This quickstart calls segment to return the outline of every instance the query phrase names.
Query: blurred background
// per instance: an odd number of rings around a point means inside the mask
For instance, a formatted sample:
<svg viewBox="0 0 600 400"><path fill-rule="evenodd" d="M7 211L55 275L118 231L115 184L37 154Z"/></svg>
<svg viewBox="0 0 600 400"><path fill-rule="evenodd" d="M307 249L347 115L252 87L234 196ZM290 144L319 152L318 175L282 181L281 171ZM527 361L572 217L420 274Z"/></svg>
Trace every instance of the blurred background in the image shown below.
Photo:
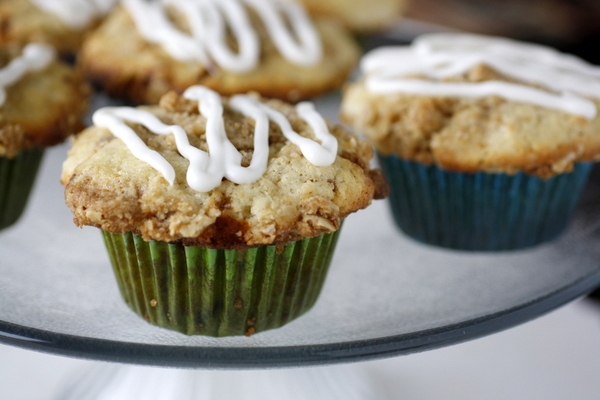
<svg viewBox="0 0 600 400"><path fill-rule="evenodd" d="M408 3L405 13L406 18L443 27L475 33L504 36L549 45L563 51L576 54L595 64L600 64L600 2L595 0L433 0L413 0Z"/></svg>

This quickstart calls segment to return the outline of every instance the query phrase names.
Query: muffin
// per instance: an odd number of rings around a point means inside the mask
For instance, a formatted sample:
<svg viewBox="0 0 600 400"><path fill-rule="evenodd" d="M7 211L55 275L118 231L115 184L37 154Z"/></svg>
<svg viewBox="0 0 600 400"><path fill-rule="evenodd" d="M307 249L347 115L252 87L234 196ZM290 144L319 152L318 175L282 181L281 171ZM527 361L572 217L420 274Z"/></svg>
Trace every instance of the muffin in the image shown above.
<svg viewBox="0 0 600 400"><path fill-rule="evenodd" d="M383 30L391 26L394 22L398 21L408 2L407 0L300 0L311 14L331 17L337 19L352 31L359 33L369 33Z"/></svg>
<svg viewBox="0 0 600 400"><path fill-rule="evenodd" d="M50 44L62 55L74 55L79 48L85 37L98 23L105 14L116 4L117 0L1 0L0 5L0 43L7 43L18 42L24 44L32 42L38 42Z"/></svg>
<svg viewBox="0 0 600 400"><path fill-rule="evenodd" d="M69 66L56 60L55 53L51 47L41 44L30 44L22 48L15 46L0 46L0 229L6 228L17 221L24 209L45 148L61 142L67 137L83 127L82 119L87 107L89 88L81 76Z"/></svg>
<svg viewBox="0 0 600 400"><path fill-rule="evenodd" d="M150 323L184 333L214 336L248 335L280 326L307 311L315 302L325 277L342 221L350 213L368 206L373 199L385 195L385 183L380 172L369 168L372 151L369 145L341 128L328 125L308 102L295 107L278 100L267 100L254 94L224 98L207 88L194 85L181 96L171 92L163 97L158 106L102 108L93 115L94 125L77 136L63 166L66 202L74 214L75 224L94 226L101 229L122 294L127 304Z"/></svg>
<svg viewBox="0 0 600 400"><path fill-rule="evenodd" d="M85 42L79 61L89 79L112 96L143 104L154 104L169 90L181 92L191 85L203 85L225 95L255 91L266 97L283 99L294 102L321 94L341 86L358 61L359 53L357 45L345 29L330 20L319 19L311 21L301 6L292 2L282 2L274 0L189 2L172 0L149 2L145 0L125 0ZM210 17L211 25L201 22Z"/></svg>
<svg viewBox="0 0 600 400"><path fill-rule="evenodd" d="M420 241L440 246L466 250L503 250L530 247L557 237L565 229L574 210L592 164L600 155L600 119L598 112L600 89L600 69L581 60L546 47L501 38L462 34L433 34L417 38L411 46L380 48L366 55L360 64L364 76L345 90L341 108L342 119L367 136L377 149L384 171L392 186L390 200L395 221L406 234Z"/></svg>

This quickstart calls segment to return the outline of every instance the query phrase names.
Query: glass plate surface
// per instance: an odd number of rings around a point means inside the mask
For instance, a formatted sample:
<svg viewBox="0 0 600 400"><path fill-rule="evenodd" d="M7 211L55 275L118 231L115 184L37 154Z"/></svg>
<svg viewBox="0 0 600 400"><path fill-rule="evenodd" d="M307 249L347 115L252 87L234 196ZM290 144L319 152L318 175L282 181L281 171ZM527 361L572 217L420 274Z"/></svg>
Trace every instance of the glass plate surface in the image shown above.
<svg viewBox="0 0 600 400"><path fill-rule="evenodd" d="M68 148L67 144L48 150L25 214L16 225L0 232L0 341L29 349L84 358L176 367L239 368L313 365L378 358L427 350L472 339L522 323L583 295L600 284L600 169L594 170L575 219L566 233L556 241L530 250L488 254L450 251L419 244L407 238L394 227L385 201L376 201L371 207L350 216L345 223L331 268L321 295L313 309L303 316L281 328L247 337L212 338L187 336L150 325L130 311L120 297L99 232L93 228L79 229L73 225L71 213L64 204L62 187L59 182L61 164ZM319 107L328 116L335 117L338 96L333 95L320 100Z"/></svg>

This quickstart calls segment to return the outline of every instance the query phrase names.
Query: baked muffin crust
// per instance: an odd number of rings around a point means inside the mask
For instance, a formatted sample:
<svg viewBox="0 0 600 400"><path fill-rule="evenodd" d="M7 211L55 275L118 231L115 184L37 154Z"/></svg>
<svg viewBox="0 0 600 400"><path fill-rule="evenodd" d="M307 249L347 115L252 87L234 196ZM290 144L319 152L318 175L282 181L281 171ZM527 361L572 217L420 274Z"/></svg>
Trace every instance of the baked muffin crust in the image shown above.
<svg viewBox="0 0 600 400"><path fill-rule="evenodd" d="M51 44L60 54L74 54L79 48L88 33L97 26L100 18L93 19L88 26L77 28L69 26L56 15L42 10L29 0L1 0L0 5L0 43L7 43L17 42L22 44L26 43L37 42Z"/></svg>
<svg viewBox="0 0 600 400"><path fill-rule="evenodd" d="M269 98L274 97L294 102L317 95L341 86L354 67L359 57L359 51L357 45L344 29L328 20L314 20L323 45L323 58L315 66L299 66L285 59L276 49L257 17L250 14L254 27L261 39L260 63L254 70L246 73L232 73L216 67L210 68L198 62L184 62L173 58L158 44L151 44L139 33L131 17L124 7L119 7L84 44L79 61L89 79L112 95L145 104L155 104L169 89L182 93L187 87L197 84L208 87L224 95L256 91ZM175 13L172 21L184 31L186 22Z"/></svg>
<svg viewBox="0 0 600 400"><path fill-rule="evenodd" d="M434 163L445 169L460 172L502 172L511 174L521 171L547 178L559 173L571 171L574 163L600 160L600 112L590 119L579 115L530 103L507 99L493 95L481 97L421 95L402 93L378 93L368 90L365 78L345 88L341 109L341 119L367 136L383 155L395 154L404 159L430 164ZM462 73L440 79L416 74L402 77L429 82L460 83L507 82L538 89L556 95L553 91L538 85L510 77L484 63L480 63ZM600 99L589 99L599 111Z"/></svg>
<svg viewBox="0 0 600 400"><path fill-rule="evenodd" d="M330 127L330 132L338 139L338 156L330 167L317 167L306 160L297 147L285 138L276 124L271 124L269 134L269 161L266 173L258 181L248 184L236 184L226 179L216 188L207 192L198 192L188 186L185 176L189 162L178 153L172 136L156 136L137 124L132 127L149 147L159 152L176 170L175 184L171 185L154 168L135 157L123 142L106 129L91 126L78 136L63 167L62 182L66 185L65 196L67 204L73 211L76 225L91 225L115 233L130 231L141 233L146 241L151 239L168 242L179 241L187 245L217 248L241 248L272 244L280 244L337 230L343 217L369 205L372 199L384 195L385 185L378 171L371 171L369 167L372 151L369 145L340 127ZM206 151L206 119L198 113L197 102L185 99L172 92L163 97L159 106L143 107L167 124L175 124L184 128L192 145ZM227 136L244 157L242 165L247 166L253 150L254 121L226 107L224 114ZM312 131L291 106L280 101L262 99L266 104L286 115L296 133L314 139Z"/></svg>
<svg viewBox="0 0 600 400"><path fill-rule="evenodd" d="M90 91L89 86L84 80L81 74L63 62L54 59L46 68L39 71L30 71L21 79L15 83L6 87L6 101L0 108L0 156L14 157L20 150L35 147L47 147L61 142L69 136L83 128L83 116L87 110ZM20 54L21 48L17 46L0 47L0 67L4 67L8 62Z"/></svg>

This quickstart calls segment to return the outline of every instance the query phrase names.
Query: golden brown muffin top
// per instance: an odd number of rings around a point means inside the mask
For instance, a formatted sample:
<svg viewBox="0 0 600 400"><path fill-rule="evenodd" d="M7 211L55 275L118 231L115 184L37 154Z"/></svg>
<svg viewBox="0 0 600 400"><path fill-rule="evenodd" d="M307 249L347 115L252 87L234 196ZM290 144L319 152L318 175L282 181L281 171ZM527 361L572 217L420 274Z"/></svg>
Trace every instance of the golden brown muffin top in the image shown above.
<svg viewBox="0 0 600 400"><path fill-rule="evenodd" d="M141 104L156 104L163 94L171 90L181 93L188 87L196 84L208 87L224 95L256 91L265 97L282 99L293 103L340 87L354 68L360 55L358 47L347 31L332 21L320 19L313 21L322 43L322 59L314 65L298 65L284 58L273 43L260 19L252 12L248 12L252 25L260 40L260 57L258 66L251 71L240 73L228 71L216 65L209 66L197 61L183 61L173 58L159 43L151 43L142 36L128 11L123 7L119 7L107 19L85 42L80 55L79 62L89 79L113 96L129 99ZM189 32L185 18L179 13L170 13L171 21L184 33ZM233 38L229 36L229 44L233 50L237 45Z"/></svg>
<svg viewBox="0 0 600 400"><path fill-rule="evenodd" d="M599 160L600 156L600 112L590 118L574 113L495 95L477 97L461 96L444 96L432 94L415 94L399 92L378 93L366 87L366 77L348 86L344 93L341 109L341 119L367 136L381 154L396 154L401 158L429 164L434 163L445 169L462 172L476 172L480 171L514 173L520 171L545 177L571 170L574 163ZM555 97L561 94L539 84L517 79L502 72L484 62L480 62L461 73L438 79L416 73L402 77L410 80L436 83L471 84L504 82L527 88L534 88ZM600 109L600 99L587 98L592 109ZM595 84L600 84L599 78Z"/></svg>
<svg viewBox="0 0 600 400"><path fill-rule="evenodd" d="M14 157L21 149L27 149L35 146L40 147L46 147L62 142L65 138L81 129L83 125L82 119L88 107L90 88L79 73L71 67L64 63L55 59L41 70L27 72L21 79L5 88L6 94L5 102L0 108L0 156ZM2 46L0 50L0 68L4 68L9 62L22 55L22 48L15 46Z"/></svg>
<svg viewBox="0 0 600 400"><path fill-rule="evenodd" d="M34 42L49 43L61 54L72 55L78 50L85 37L92 29L96 27L101 18L101 12L94 13L91 17L89 23L73 25L63 20L59 15L48 10L41 9L30 0L1 0L0 5L0 43L9 43L16 42L24 44ZM74 8L71 14L75 14L77 21L85 20L85 10ZM86 10L100 7L90 0ZM63 7L68 7L71 1L63 0ZM104 0L106 4L111 4L111 0Z"/></svg>
<svg viewBox="0 0 600 400"><path fill-rule="evenodd" d="M339 127L330 126L330 131L338 140L338 154L332 165L324 167L314 166L302 155L298 148L284 137L278 125L271 123L269 130L269 157L267 171L254 183L236 184L225 178L218 187L206 192L192 190L185 179L189 162L178 153L172 135L160 136L137 124L129 124L149 147L159 152L175 168L176 176L173 186L154 168L134 156L127 146L105 128L89 127L75 139L63 168L62 181L66 186L65 193L66 202L73 212L76 225L90 225L116 233L131 231L141 233L146 241L150 239L168 242L180 241L187 245L217 248L239 248L283 243L337 230L342 218L355 211L367 207L373 198L383 196L386 186L379 172L368 168L373 152L367 143ZM160 105L142 108L157 116L164 124L176 124L184 129L192 145L206 151L206 118L198 112L197 102L185 99L172 92L162 98ZM254 121L233 110L225 102L224 119L227 136L244 157L242 165L247 166L253 154ZM266 104L285 115L296 132L305 137L314 138L312 130L298 115L294 107L280 101L260 99Z"/></svg>

